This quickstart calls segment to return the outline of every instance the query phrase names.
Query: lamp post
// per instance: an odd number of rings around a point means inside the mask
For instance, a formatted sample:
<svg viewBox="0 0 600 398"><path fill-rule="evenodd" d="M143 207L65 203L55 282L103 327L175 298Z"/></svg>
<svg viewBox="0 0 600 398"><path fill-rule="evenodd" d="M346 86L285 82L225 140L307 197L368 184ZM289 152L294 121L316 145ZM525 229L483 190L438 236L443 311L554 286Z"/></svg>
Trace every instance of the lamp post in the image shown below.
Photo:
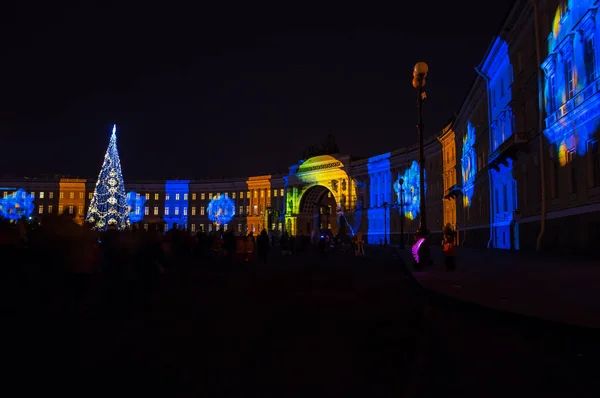
<svg viewBox="0 0 600 398"><path fill-rule="evenodd" d="M384 246L386 246L388 245L387 232L387 216L388 202L384 202L383 204L384 214Z"/></svg>
<svg viewBox="0 0 600 398"><path fill-rule="evenodd" d="M420 228L423 233L427 233L427 220L426 213L424 172L425 168L424 143L424 127L422 113L423 102L426 98L426 92L424 88L426 83L426 78L428 71L428 65L424 62L418 62L414 67L412 85L416 88L417 92L418 122L417 126L419 147L419 177L420 211Z"/></svg>
<svg viewBox="0 0 600 398"><path fill-rule="evenodd" d="M404 191L403 187L404 181L401 177L399 180L400 190L400 218L401 216L400 222L401 220L400 227L400 246L399 244L400 249L404 249Z"/></svg>
<svg viewBox="0 0 600 398"><path fill-rule="evenodd" d="M420 215L419 236L425 240L420 245L422 251L419 255L419 266L430 263L430 259L429 246L427 238L428 234L427 225L426 209L425 186L425 166L424 143L424 127L422 113L423 102L426 98L425 84L428 71L428 65L424 62L419 62L414 66L413 73L413 78L412 83L417 92L418 121L417 125L419 148L419 181Z"/></svg>

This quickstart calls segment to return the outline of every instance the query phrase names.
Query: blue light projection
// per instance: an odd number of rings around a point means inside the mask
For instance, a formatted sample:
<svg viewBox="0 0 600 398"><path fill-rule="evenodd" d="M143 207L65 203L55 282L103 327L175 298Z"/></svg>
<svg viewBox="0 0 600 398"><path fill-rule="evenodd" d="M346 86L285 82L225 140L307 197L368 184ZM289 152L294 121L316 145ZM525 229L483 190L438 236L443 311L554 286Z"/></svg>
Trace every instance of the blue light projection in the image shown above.
<svg viewBox="0 0 600 398"><path fill-rule="evenodd" d="M476 170L476 153L473 146L475 142L475 128L469 120L467 126L467 133L463 138L463 142L461 163L463 187L463 203L465 207L470 207L474 189L474 182Z"/></svg>
<svg viewBox="0 0 600 398"><path fill-rule="evenodd" d="M175 227L176 223L178 229L187 229L188 213L188 204L189 184L189 180L167 180L165 184L165 212L163 217L166 224L166 228L169 230Z"/></svg>
<svg viewBox="0 0 600 398"><path fill-rule="evenodd" d="M419 183L420 179L419 177L420 167L417 161L413 161L410 166L401 177L404 181L404 192L403 194L405 203L404 204L404 215L407 219L412 220L416 219L420 212L420 190ZM394 184L394 188L400 197L402 193L400 191L400 185L397 180ZM426 192L427 186L426 182L427 180L425 172L425 181L424 186Z"/></svg>
<svg viewBox="0 0 600 398"><path fill-rule="evenodd" d="M144 216L143 211L146 200L145 196L140 195L133 191L130 191L127 195L127 203L129 210L129 214L130 222L134 223L138 222L142 220Z"/></svg>
<svg viewBox="0 0 600 398"><path fill-rule="evenodd" d="M558 7L555 13L551 31L548 37L548 57L542 64L545 76L544 94L546 115L544 134L557 151L558 164L567 165L567 152L576 153L582 157L587 151L589 143L600 126L600 83L598 79L597 50L598 34L595 24L595 0L579 0L569 2L566 8Z"/></svg>
<svg viewBox="0 0 600 398"><path fill-rule="evenodd" d="M390 152L379 155L375 156L369 158L367 164L369 175L369 185L370 205L367 213L368 217L368 244L381 244L386 238L389 242L390 224L388 217L388 212L384 204L392 205L392 176L390 168Z"/></svg>
<svg viewBox="0 0 600 398"><path fill-rule="evenodd" d="M18 220L24 217L30 217L34 209L33 196L22 189L18 189L17 191L10 194L6 197L0 199L0 217L11 220Z"/></svg>
<svg viewBox="0 0 600 398"><path fill-rule="evenodd" d="M219 225L228 224L235 215L235 205L232 199L222 194L214 197L210 201L207 208L208 218L213 222Z"/></svg>
<svg viewBox="0 0 600 398"><path fill-rule="evenodd" d="M478 71L486 81L488 98L488 112L490 123L490 151L488 162L497 166L497 171L492 167L489 172L490 196L491 209L490 214L490 246L495 248L518 249L518 240L513 238L518 235L518 224L513 225L513 217L517 204L517 184L513 176L513 161L509 158L498 163L499 158L504 156L501 152L501 145L514 134L515 123L511 105L513 76L509 53L509 46L503 39L497 37L487 53Z"/></svg>

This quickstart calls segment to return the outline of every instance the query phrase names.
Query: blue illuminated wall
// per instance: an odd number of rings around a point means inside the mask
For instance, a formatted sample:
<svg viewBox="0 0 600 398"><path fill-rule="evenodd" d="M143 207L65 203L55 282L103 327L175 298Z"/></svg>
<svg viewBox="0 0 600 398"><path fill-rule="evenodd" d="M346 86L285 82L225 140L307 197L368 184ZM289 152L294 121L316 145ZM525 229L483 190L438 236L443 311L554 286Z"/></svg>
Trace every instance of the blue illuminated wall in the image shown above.
<svg viewBox="0 0 600 398"><path fill-rule="evenodd" d="M140 221L144 218L144 207L146 200L145 196L139 195L141 194L131 191L127 195L127 203L129 210L129 217L131 223L136 223Z"/></svg>
<svg viewBox="0 0 600 398"><path fill-rule="evenodd" d="M34 209L33 200L34 200L31 194L22 189L18 189L17 191L13 192L6 197L0 198L0 217L11 220L18 220L23 217L30 217Z"/></svg>
<svg viewBox="0 0 600 398"><path fill-rule="evenodd" d="M404 180L403 188L405 192L401 192L401 188L398 180L394 182L394 189L397 194L398 201L400 201L403 196L404 200L404 216L410 220L415 220L420 213L420 165L415 161L412 162L409 168L405 170L403 174L398 177ZM427 189L427 183L426 172L425 175L425 192Z"/></svg>
<svg viewBox="0 0 600 398"><path fill-rule="evenodd" d="M167 180L165 184L165 211L164 220L167 225L167 230L171 229L175 223L178 225L179 229L187 229L189 189L189 180Z"/></svg>
<svg viewBox="0 0 600 398"><path fill-rule="evenodd" d="M568 1L567 10L559 7L555 10L552 29L548 37L548 56L542 64L545 76L544 93L546 116L546 128L544 132L550 144L554 144L556 161L563 166L567 164L569 152L581 156L585 154L600 124L600 85L598 79L598 59L597 52L598 44L597 3L593 0Z"/></svg>
<svg viewBox="0 0 600 398"><path fill-rule="evenodd" d="M384 208L384 202L392 206L392 174L390 168L390 152L369 158L367 163L369 176L369 206L367 214L368 218L368 244L375 244L383 243L386 237L389 243L390 222L389 211Z"/></svg>
<svg viewBox="0 0 600 398"><path fill-rule="evenodd" d="M479 69L479 73L485 78L487 85L490 127L490 154L489 159L490 163L497 158L501 145L514 134L514 119L511 106L512 96L512 67L510 61L508 44L502 38L496 38ZM518 225L513 223L513 213L517 206L517 184L512 175L513 169L513 161L509 158L505 164L499 164L499 170L489 169L491 204L490 215L491 233L489 246L499 248L512 249L518 249Z"/></svg>
<svg viewBox="0 0 600 398"><path fill-rule="evenodd" d="M474 146L476 137L475 136L475 129L470 120L467 124L467 132L463 139L461 165L462 173L463 195L463 205L470 208L474 190L474 183L476 171L476 152Z"/></svg>

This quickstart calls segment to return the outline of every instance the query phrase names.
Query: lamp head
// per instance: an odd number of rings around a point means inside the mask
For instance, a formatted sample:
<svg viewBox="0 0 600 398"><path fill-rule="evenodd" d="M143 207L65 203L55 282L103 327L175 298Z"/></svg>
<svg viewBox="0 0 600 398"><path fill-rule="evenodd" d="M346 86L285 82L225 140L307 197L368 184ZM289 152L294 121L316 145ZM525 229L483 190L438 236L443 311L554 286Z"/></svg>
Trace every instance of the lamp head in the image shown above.
<svg viewBox="0 0 600 398"><path fill-rule="evenodd" d="M428 71L428 65L424 62L419 62L415 64L413 72L413 76L419 76L423 77L427 75Z"/></svg>

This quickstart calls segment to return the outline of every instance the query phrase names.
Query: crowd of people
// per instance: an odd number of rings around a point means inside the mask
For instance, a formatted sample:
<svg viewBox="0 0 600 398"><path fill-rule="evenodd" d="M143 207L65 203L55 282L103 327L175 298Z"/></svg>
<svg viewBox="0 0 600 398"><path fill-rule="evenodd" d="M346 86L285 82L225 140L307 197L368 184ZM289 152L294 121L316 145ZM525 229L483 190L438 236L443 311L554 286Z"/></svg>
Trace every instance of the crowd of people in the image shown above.
<svg viewBox="0 0 600 398"><path fill-rule="evenodd" d="M28 291L38 291L37 301L46 313L84 313L88 307L90 292L99 279L108 307L121 307L132 295L138 298L151 297L162 272L180 264L193 264L198 266L223 263L228 261L250 263L258 265L266 263L273 253L280 255L292 255L297 253L312 252L325 256L332 250L345 251L345 244L333 236L306 235L268 234L265 229L256 236L251 232L240 235L230 230L193 233L175 225L165 233L163 224L148 224L148 228L139 228L135 225L124 231L111 228L103 232L95 231L90 224L79 225L74 215L66 212L59 215L48 215L39 223L23 219L16 221L0 220L0 258L9 265L3 268L4 276L3 280L13 287L29 285ZM359 243L352 242L356 253L364 254L361 238Z"/></svg>

